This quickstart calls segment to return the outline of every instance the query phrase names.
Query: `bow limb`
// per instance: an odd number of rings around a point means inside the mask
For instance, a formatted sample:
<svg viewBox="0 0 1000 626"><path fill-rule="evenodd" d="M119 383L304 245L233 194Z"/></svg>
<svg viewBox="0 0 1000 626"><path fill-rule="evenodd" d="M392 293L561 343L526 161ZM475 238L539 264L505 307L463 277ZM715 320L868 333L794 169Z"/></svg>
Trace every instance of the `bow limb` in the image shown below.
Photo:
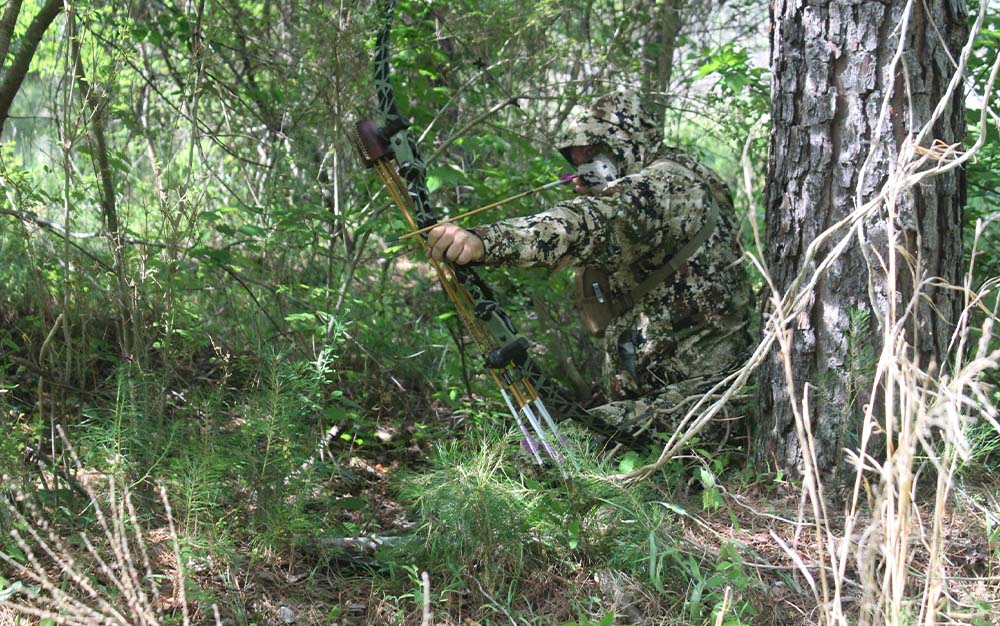
<svg viewBox="0 0 1000 626"><path fill-rule="evenodd" d="M417 228L424 228L440 222L433 210L425 179L426 168L417 145L408 132L409 122L399 109L391 81L391 55L390 51L391 29L396 4L395 0L387 0L385 4L385 21L377 36L375 56L375 81L378 98L379 111L382 118L381 132L386 140L386 148L398 165L398 171L405 183L412 207ZM476 317L486 325L496 344L491 349L512 345L523 339L517 332L510 319L498 303L492 290L472 268L444 263L460 285L468 292Z"/></svg>

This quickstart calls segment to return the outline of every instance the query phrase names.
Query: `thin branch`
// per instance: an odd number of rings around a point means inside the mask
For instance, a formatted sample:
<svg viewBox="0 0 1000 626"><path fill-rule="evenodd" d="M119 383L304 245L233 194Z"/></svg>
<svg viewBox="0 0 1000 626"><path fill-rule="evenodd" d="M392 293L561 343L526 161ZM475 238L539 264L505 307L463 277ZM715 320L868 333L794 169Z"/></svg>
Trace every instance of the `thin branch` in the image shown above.
<svg viewBox="0 0 1000 626"><path fill-rule="evenodd" d="M0 67L2 67L8 53L17 19L20 12L22 0L10 0L0 21Z"/></svg>
<svg viewBox="0 0 1000 626"><path fill-rule="evenodd" d="M63 9L63 0L48 0L30 24L21 41L17 54L0 82L0 134L2 132L9 114L10 107L27 73L38 45L45 32L57 16ZM8 15L12 7L8 7L0 27L6 27Z"/></svg>

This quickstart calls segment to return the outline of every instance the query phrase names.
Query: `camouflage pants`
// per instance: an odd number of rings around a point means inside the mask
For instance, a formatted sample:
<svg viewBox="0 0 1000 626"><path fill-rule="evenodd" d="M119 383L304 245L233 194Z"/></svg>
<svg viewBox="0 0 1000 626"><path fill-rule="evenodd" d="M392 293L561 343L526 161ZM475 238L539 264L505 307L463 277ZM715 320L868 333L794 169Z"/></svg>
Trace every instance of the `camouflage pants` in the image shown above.
<svg viewBox="0 0 1000 626"><path fill-rule="evenodd" d="M662 445L678 428L691 407L698 403L720 378L713 377L688 380L665 386L656 393L634 399L614 401L587 410L587 417L600 423L604 432L619 433L608 440L609 447L646 448L655 445ZM729 413L740 413L738 408L713 418L698 434L701 439L716 442L724 441L732 432L740 430L740 425Z"/></svg>

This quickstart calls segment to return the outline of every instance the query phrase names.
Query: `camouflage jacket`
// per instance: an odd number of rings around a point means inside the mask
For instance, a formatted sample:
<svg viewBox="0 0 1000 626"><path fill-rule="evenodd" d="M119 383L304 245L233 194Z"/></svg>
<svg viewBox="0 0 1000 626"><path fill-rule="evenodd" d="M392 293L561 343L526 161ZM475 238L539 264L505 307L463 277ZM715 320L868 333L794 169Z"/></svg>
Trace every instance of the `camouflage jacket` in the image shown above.
<svg viewBox="0 0 1000 626"><path fill-rule="evenodd" d="M747 328L752 309L752 297L738 242L738 224L728 189L714 173L679 150L661 146L652 124L644 123L637 98L618 91L577 117L563 146L604 144L612 150L624 174L598 196L582 196L556 204L549 210L527 217L510 219L473 229L485 245L484 263L533 267L600 266L608 272L616 297L631 293L647 276L668 262L704 226L711 203L719 201L719 215L713 233L679 269L611 322L605 334L604 388L609 400L630 399L657 393L667 386L698 379L711 384L743 358L750 342Z"/></svg>

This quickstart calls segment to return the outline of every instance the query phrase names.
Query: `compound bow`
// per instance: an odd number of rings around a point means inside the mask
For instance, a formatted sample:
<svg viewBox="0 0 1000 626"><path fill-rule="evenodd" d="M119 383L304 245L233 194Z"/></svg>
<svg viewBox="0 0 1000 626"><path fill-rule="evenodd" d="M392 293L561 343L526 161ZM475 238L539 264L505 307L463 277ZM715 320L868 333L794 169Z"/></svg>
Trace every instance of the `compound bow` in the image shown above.
<svg viewBox="0 0 1000 626"><path fill-rule="evenodd" d="M508 315L498 303L492 290L471 267L430 260L445 291L454 304L467 330L483 355L485 367L496 384L509 410L525 437L525 441L538 463L543 463L535 437L539 440L546 454L562 468L564 456L558 447L561 440L553 413L560 418L578 417L583 410L556 389L542 373L528 353L529 340L517 332ZM381 123L366 119L357 122L352 139L367 166L376 170L412 230L426 228L440 222L433 212L425 179L425 166L415 141L408 133L409 121L399 110L390 78L390 36L396 0L387 0L385 4L385 22L376 36L375 79ZM543 393L550 402L552 413L541 398Z"/></svg>

